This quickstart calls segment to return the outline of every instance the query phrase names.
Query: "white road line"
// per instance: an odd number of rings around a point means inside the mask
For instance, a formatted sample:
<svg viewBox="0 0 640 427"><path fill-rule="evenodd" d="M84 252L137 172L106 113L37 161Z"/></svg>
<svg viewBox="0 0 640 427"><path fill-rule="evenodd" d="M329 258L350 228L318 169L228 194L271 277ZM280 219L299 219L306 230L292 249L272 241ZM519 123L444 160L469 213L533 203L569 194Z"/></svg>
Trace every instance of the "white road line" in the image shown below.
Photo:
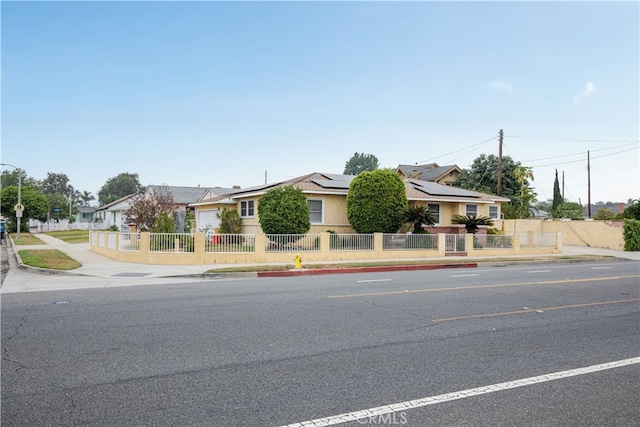
<svg viewBox="0 0 640 427"><path fill-rule="evenodd" d="M357 283L364 283L377 282L381 282L390 281L393 279L373 279L369 280L358 280Z"/></svg>
<svg viewBox="0 0 640 427"><path fill-rule="evenodd" d="M532 270L525 272L529 274L536 273L542 273L551 272L551 270Z"/></svg>
<svg viewBox="0 0 640 427"><path fill-rule="evenodd" d="M611 267L605 266L607 267L591 267L592 270L609 269L613 268Z"/></svg>
<svg viewBox="0 0 640 427"><path fill-rule="evenodd" d="M460 274L456 275L452 275L449 277L472 277L479 276L479 274Z"/></svg>
<svg viewBox="0 0 640 427"><path fill-rule="evenodd" d="M640 363L640 357L633 358L559 372L486 386L450 393L408 401L372 408L291 424L282 427L312 427L327 426L376 417L383 415L450 401L506 390L566 378Z"/></svg>

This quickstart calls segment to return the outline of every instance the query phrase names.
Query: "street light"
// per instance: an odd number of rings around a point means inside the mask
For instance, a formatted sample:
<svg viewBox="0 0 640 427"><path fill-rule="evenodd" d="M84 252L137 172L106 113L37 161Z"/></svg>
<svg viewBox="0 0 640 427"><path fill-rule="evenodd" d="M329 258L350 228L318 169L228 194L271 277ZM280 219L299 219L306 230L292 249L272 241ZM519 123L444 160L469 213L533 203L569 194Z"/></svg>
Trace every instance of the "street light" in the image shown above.
<svg viewBox="0 0 640 427"><path fill-rule="evenodd" d="M18 173L18 202L15 207L16 211L16 218L17 228L16 239L20 239L20 233L21 221L22 213L24 209L23 205L21 203L21 180L22 170L16 166L6 163L1 163L0 165L13 167Z"/></svg>

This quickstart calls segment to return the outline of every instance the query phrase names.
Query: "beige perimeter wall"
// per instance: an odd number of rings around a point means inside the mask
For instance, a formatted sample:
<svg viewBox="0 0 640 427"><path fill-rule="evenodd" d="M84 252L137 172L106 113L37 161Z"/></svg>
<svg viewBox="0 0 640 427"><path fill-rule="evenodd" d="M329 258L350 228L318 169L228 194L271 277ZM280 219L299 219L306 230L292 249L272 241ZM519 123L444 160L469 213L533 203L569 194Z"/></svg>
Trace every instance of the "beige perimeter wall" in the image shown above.
<svg viewBox="0 0 640 427"><path fill-rule="evenodd" d="M586 220L582 221L560 220L526 219L521 220L502 220L502 231L506 234L531 232L538 233L562 233L563 246L585 246L618 250L623 250L624 246L623 229L624 221L602 221Z"/></svg>

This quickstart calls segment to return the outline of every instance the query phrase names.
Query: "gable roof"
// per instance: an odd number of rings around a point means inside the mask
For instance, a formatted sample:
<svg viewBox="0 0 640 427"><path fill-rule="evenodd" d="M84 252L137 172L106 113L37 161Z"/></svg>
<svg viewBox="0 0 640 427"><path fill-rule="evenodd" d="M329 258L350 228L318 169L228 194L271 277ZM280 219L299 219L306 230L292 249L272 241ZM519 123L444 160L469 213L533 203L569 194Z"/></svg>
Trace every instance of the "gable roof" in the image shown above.
<svg viewBox="0 0 640 427"><path fill-rule="evenodd" d="M425 181L436 181L444 177L454 171L460 172L462 170L456 165L440 166L434 162L429 164L421 165L399 165L396 171L407 178L413 179L417 179Z"/></svg>
<svg viewBox="0 0 640 427"><path fill-rule="evenodd" d="M301 189L306 194L320 194L347 195L351 181L356 177L352 175L345 175L321 173L314 172L306 175L284 181L239 190L231 194L224 195L190 204L190 206L196 206L217 203L234 203L238 200L261 195L269 189L278 186L294 186ZM485 203L506 202L511 199L490 194L473 191L422 180L405 178L404 181L408 200L417 201L476 203Z"/></svg>
<svg viewBox="0 0 640 427"><path fill-rule="evenodd" d="M107 210L121 203L129 201L130 199L134 197L138 193L134 193L120 198L112 202L96 208L96 211Z"/></svg>
<svg viewBox="0 0 640 427"><path fill-rule="evenodd" d="M188 204L197 201L209 190L208 188L200 187L175 186L157 185L151 185L147 187L148 189L161 188L166 188L172 196L175 204Z"/></svg>

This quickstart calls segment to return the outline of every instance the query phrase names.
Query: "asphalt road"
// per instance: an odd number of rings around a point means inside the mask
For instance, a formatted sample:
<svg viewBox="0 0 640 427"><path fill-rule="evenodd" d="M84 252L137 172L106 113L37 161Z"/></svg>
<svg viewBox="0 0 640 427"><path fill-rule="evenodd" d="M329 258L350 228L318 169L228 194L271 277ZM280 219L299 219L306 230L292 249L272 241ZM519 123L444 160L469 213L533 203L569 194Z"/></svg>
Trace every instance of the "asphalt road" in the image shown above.
<svg viewBox="0 0 640 427"><path fill-rule="evenodd" d="M600 263L544 264L448 270L210 281L185 284L3 294L2 299L2 426L94 425L109 426L191 425L206 426L279 426L315 420L317 425L332 423L340 413L353 420L340 425L478 426L523 425L640 425L640 263L608 260ZM394 405L379 413L367 410L385 405Z"/></svg>

